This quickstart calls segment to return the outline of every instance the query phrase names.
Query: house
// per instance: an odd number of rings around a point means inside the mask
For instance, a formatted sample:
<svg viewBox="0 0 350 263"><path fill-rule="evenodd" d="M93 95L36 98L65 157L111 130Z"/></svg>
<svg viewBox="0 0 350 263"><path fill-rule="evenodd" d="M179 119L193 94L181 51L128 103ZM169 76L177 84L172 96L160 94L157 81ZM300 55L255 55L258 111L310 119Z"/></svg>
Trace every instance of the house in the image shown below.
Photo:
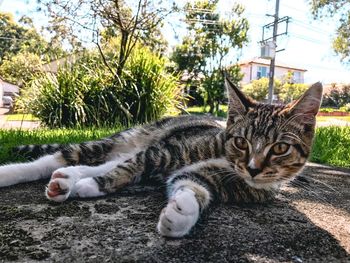
<svg viewBox="0 0 350 263"><path fill-rule="evenodd" d="M13 97L19 94L19 86L16 85L7 81L0 77L0 107L4 106L3 105L3 96L9 96Z"/></svg>
<svg viewBox="0 0 350 263"><path fill-rule="evenodd" d="M241 82L243 84L247 84L254 80L259 79L263 77L269 77L270 60L261 58L255 58L245 61L240 62L237 64L241 67L241 72L245 74ZM294 67L293 66L276 61L275 66L275 78L282 80L290 71L293 75L293 83L304 83L304 74L307 70L305 69Z"/></svg>

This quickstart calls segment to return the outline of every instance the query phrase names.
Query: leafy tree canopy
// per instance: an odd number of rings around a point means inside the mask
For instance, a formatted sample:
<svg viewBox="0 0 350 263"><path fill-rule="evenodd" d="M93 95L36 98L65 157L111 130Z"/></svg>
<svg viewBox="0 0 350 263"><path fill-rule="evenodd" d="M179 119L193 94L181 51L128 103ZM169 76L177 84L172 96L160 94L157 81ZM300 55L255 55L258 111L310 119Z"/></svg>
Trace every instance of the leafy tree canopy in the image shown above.
<svg viewBox="0 0 350 263"><path fill-rule="evenodd" d="M34 54L38 55L45 60L49 60L63 53L62 49L58 46L53 46L44 39L36 30L33 25L32 19L24 15L19 21L19 23L16 22L11 14L7 13L0 13L0 63L1 65L5 59L10 60L14 56L21 52L25 52Z"/></svg>
<svg viewBox="0 0 350 263"><path fill-rule="evenodd" d="M317 19L324 17L328 17L333 18L335 14L340 16L339 25L336 30L336 34L333 40L333 48L336 53L341 56L341 60L346 62L350 62L350 2L347 0L336 0L338 1L330 0L311 0L310 3L314 17Z"/></svg>
<svg viewBox="0 0 350 263"><path fill-rule="evenodd" d="M221 71L228 67L233 74L233 79L239 81L241 76L238 70L230 66L234 63L234 50L241 47L248 41L247 32L249 27L247 19L243 17L244 8L240 4L235 4L226 17L220 14L217 9L218 0L199 0L187 3L184 8L187 26L187 34L183 39L182 44L176 47L172 55L172 59L177 65L179 72L187 71L195 80L200 72L205 76L202 83L205 92L203 93L206 103L210 105L210 112L214 112L214 107L218 108L218 105L222 99L224 94L224 86Z"/></svg>

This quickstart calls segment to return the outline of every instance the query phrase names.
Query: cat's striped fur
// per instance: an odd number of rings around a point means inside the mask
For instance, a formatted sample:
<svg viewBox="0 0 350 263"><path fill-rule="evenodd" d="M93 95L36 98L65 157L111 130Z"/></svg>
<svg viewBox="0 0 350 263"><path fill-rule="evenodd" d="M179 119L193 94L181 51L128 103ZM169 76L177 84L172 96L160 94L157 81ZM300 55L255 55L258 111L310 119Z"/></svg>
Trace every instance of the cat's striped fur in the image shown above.
<svg viewBox="0 0 350 263"><path fill-rule="evenodd" d="M310 152L315 124L315 118L321 101L322 87L320 83L315 84L297 101L286 106L259 104L244 96L227 78L226 83L229 96L229 110L226 130L213 119L194 116L183 116L175 118L166 118L151 124L127 130L99 141L68 145L23 146L17 149L22 153L29 152L39 154L50 153L30 163L12 164L0 167L0 187L52 176L45 193L49 199L60 202L74 196L85 197L99 196L115 192L126 186L145 180L155 179L166 183L170 202L162 211L157 228L162 235L179 237L187 234L196 222L201 212L215 201L228 202L259 202L268 200L272 197L280 184L294 178L304 165Z"/></svg>

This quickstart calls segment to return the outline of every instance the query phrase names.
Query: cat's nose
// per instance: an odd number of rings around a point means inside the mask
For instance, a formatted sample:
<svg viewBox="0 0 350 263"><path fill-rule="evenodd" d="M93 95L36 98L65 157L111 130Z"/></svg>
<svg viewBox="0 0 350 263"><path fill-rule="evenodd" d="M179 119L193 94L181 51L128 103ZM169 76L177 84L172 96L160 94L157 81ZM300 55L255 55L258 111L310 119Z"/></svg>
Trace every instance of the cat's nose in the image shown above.
<svg viewBox="0 0 350 263"><path fill-rule="evenodd" d="M247 170L249 173L253 178L261 172L261 169L253 169L249 167L247 167Z"/></svg>

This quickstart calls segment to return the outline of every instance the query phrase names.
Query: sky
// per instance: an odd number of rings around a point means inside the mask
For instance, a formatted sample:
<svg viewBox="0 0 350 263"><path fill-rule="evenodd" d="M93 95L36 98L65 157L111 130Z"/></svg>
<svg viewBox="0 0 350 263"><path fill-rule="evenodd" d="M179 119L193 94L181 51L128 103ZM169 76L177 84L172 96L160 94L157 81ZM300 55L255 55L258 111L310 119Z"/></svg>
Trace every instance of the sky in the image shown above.
<svg viewBox="0 0 350 263"><path fill-rule="evenodd" d="M340 62L340 58L336 56L332 48L332 40L338 23L337 19L333 19L313 20L307 0L296 0L290 1L284 0L280 0L280 4L279 17L288 16L292 19L289 25L288 35L279 38L277 49L286 49L276 54L276 60L285 64L289 64L294 67L306 69L305 78L305 83L310 83L320 81L325 84L334 83L350 83L350 65L345 65ZM275 4L275 0L236 0L245 6L245 11L244 16L248 19L250 24L249 37L250 41L248 45L234 55L238 61L251 59L259 56L260 48L259 42L262 36L262 26L273 21L272 17L266 16L266 14L274 14ZM35 25L39 28L46 23L48 23L48 18L43 14L36 14L34 4L35 0L0 0L0 10L3 12L9 12L14 14L17 20L24 14L34 18ZM172 47L181 41L181 38L186 32L178 16L173 16L168 19L162 32ZM222 0L218 3L220 12L227 12L235 1L229 0ZM177 3L181 5L187 0L178 0Z"/></svg>

